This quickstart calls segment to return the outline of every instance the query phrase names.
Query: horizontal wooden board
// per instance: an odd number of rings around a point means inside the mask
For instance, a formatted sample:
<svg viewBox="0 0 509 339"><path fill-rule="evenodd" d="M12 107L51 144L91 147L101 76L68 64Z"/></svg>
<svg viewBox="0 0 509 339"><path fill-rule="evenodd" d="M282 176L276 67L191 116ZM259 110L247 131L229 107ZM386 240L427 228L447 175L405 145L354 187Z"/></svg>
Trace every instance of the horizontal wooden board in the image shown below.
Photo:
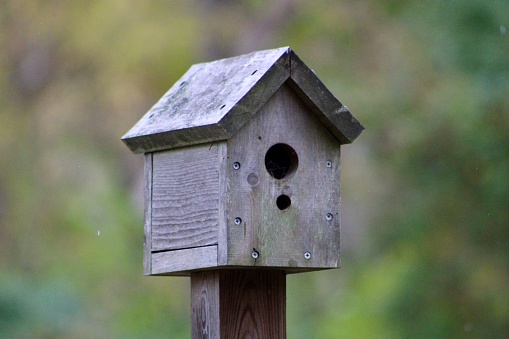
<svg viewBox="0 0 509 339"><path fill-rule="evenodd" d="M213 246L208 246L162 252L152 253L152 275L173 275L170 273L175 272L175 275L182 275L189 271L199 269L209 268L217 266L217 245L211 245Z"/></svg>

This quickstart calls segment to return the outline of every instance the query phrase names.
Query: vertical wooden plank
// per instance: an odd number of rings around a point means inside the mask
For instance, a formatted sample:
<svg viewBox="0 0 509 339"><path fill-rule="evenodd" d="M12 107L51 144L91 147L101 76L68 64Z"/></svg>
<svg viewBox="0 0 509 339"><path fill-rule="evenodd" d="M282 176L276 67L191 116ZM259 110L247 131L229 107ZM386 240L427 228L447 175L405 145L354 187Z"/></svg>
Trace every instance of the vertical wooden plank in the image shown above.
<svg viewBox="0 0 509 339"><path fill-rule="evenodd" d="M219 274L220 271L215 270L213 271L192 272L191 277L191 338L219 338L220 329L219 308L219 297L220 293Z"/></svg>
<svg viewBox="0 0 509 339"><path fill-rule="evenodd" d="M339 262L340 236L340 146L336 139L323 125L289 86L284 84L274 95L246 125L234 136L228 140L227 151L229 163L227 167L228 183L227 207L228 219L228 265L237 266L263 266L298 271L302 269L336 268ZM268 151L276 144L284 144L294 150L297 160L288 174L280 179L271 174L266 165ZM280 197L288 200L288 206L282 207L277 203ZM233 162L238 162L241 166L236 170L232 169ZM241 219L240 224L233 223L236 217ZM255 259L252 254L255 250L258 254Z"/></svg>
<svg viewBox="0 0 509 339"><path fill-rule="evenodd" d="M152 214L152 179L153 175L152 170L152 153L145 153L144 160L144 174L145 178L144 191L145 202L144 207L144 259L143 263L144 271L144 275L151 275L151 243L152 235L151 237Z"/></svg>
<svg viewBox="0 0 509 339"><path fill-rule="evenodd" d="M219 187L219 191L218 222L218 243L217 264L218 266L227 265L228 255L228 233L227 229L228 225L227 218L227 208L226 204L228 191L227 176L227 145L226 141L223 141L218 144L218 155Z"/></svg>
<svg viewBox="0 0 509 339"><path fill-rule="evenodd" d="M232 269L197 272L191 274L191 282L192 338L286 338L286 276L283 270L246 270Z"/></svg>
<svg viewBox="0 0 509 339"><path fill-rule="evenodd" d="M221 338L286 338L286 276L284 271L274 270L223 270L220 275L220 300Z"/></svg>

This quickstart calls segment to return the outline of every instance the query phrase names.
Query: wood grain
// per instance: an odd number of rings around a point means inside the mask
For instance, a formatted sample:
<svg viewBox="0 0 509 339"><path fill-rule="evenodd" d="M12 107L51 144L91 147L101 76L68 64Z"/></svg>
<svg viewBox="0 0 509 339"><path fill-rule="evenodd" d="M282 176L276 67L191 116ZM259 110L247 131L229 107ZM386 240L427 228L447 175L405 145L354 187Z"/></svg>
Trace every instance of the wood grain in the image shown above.
<svg viewBox="0 0 509 339"><path fill-rule="evenodd" d="M189 275L191 270L208 268L217 266L217 245L211 245L213 246L208 246L186 249L153 253L152 254L152 275Z"/></svg>
<svg viewBox="0 0 509 339"><path fill-rule="evenodd" d="M153 160L152 153L146 153L144 157L144 171L145 175L144 190L144 260L143 258L144 275L151 275L151 267L152 259L151 255L152 243L152 234L151 230L152 226L152 162Z"/></svg>
<svg viewBox="0 0 509 339"><path fill-rule="evenodd" d="M219 181L219 194L218 198L219 204L218 227L218 266L225 266L228 262L228 233L227 229L228 225L227 216L227 204L226 204L228 192L227 181L228 162L227 155L227 142L222 142L218 144Z"/></svg>
<svg viewBox="0 0 509 339"><path fill-rule="evenodd" d="M337 267L339 261L340 221L340 146L336 139L320 122L289 86L284 85L276 93L260 110L256 116L228 141L228 159L229 163L238 162L242 165L239 170L234 170L228 165L228 186L229 190L227 198L228 214L228 265L263 267L279 267L289 271L295 270ZM292 147L298 155L298 165L294 173L278 180L270 175L265 166L265 156L270 147L278 143L283 143ZM292 205L286 210L280 210L276 204L277 198L282 195L289 196ZM243 222L238 226L233 222L238 216ZM259 253L259 257L255 259L251 256L254 249ZM333 216L331 220L325 219L328 212ZM304 258L307 251L312 255L309 259ZM331 167L327 167L327 161L331 161Z"/></svg>
<svg viewBox="0 0 509 339"><path fill-rule="evenodd" d="M205 339L220 338L220 286L219 279L220 271L215 270L213 271L192 272L191 277L191 338L196 339L201 338Z"/></svg>
<svg viewBox="0 0 509 339"><path fill-rule="evenodd" d="M289 76L289 68L281 71L281 67L273 67L281 57L287 58L289 51L288 47L256 52L231 58L193 65L147 113L139 121L122 139L127 146L135 153L147 152L208 142L222 140L228 138L237 124L243 125L256 112L257 108L249 105L258 103L260 107ZM235 107L234 117L229 117L226 122L221 120ZM247 96L252 98L248 100L249 106L242 102Z"/></svg>
<svg viewBox="0 0 509 339"><path fill-rule="evenodd" d="M192 273L191 282L192 338L286 338L286 276L284 271L278 270L233 270L208 271Z"/></svg>
<svg viewBox="0 0 509 339"><path fill-rule="evenodd" d="M217 244L218 240L219 197L220 187L219 172L220 164L217 144L204 144L161 152L157 152L153 155L152 210L152 251L157 251L196 247Z"/></svg>
<svg viewBox="0 0 509 339"><path fill-rule="evenodd" d="M292 51L290 56L291 60L291 78L288 83L306 105L311 108L317 117L338 140L342 144L350 143L360 135L364 128L357 119L353 117L348 108L341 103L327 88L308 66L304 64L296 54Z"/></svg>
<svg viewBox="0 0 509 339"><path fill-rule="evenodd" d="M306 66L289 47L260 51L231 58L193 65L147 113L121 139L135 153L144 153L228 139L253 117L259 109L286 80L302 100L311 108L318 118L337 139L342 144L351 142L361 133L364 128L321 82L311 69Z"/></svg>

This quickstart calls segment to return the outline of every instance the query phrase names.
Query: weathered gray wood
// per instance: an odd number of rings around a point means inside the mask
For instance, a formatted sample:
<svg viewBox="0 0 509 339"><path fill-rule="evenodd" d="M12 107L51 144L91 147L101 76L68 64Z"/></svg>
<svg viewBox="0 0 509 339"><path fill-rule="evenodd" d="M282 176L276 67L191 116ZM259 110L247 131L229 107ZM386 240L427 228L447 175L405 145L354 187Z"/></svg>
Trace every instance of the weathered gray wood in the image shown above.
<svg viewBox="0 0 509 339"><path fill-rule="evenodd" d="M154 153L153 158L152 207L152 230L152 251L159 251L204 246L218 243L219 204L220 182L219 176L220 164L218 150L218 144L203 144L189 147Z"/></svg>
<svg viewBox="0 0 509 339"><path fill-rule="evenodd" d="M365 129L352 115L347 107L342 104L326 87L314 73L314 72L305 65L296 54L292 50L291 55L291 80L288 82L292 88L306 104L311 108L318 118L340 142L341 144L350 143Z"/></svg>
<svg viewBox="0 0 509 339"><path fill-rule="evenodd" d="M164 251L188 248L190 254L203 246L219 244L210 268L218 266L251 266L280 268L290 272L338 267L339 260L340 195L339 191L340 147L337 141L288 85L284 85L236 135L226 142L199 145L154 153L153 160L152 208L151 217L152 251ZM273 178L265 167L265 156L269 148L278 142L290 145L297 152L298 164L295 173L280 180ZM275 202L280 195L288 196L292 205L287 210L280 210ZM181 274L172 265L165 263L166 272L152 269L152 274ZM195 268L190 260L185 261L186 270L202 268L200 258ZM234 169L232 164L237 161L241 164L240 169ZM260 254L256 260L251 254L255 251ZM239 226L235 222L235 218L243 219ZM327 220L327 213L332 214L332 220ZM327 167L327 161L331 161L331 167ZM161 258L161 252L153 254ZM311 258L305 258L308 251ZM197 258L194 254L188 258Z"/></svg>
<svg viewBox="0 0 509 339"><path fill-rule="evenodd" d="M273 67L281 57L287 57L289 49L284 48L262 51L231 58L193 65L184 75L142 118L122 139L134 153L146 152L225 139L237 131L230 129L246 122L256 111L256 105L261 106L289 76L289 68ZM247 101L255 106L246 106L242 103L238 104L249 93L256 97ZM228 118L226 123L220 121L235 107L235 119Z"/></svg>
<svg viewBox="0 0 509 339"><path fill-rule="evenodd" d="M218 152L219 174L219 194L218 199L219 203L218 226L218 266L222 266L227 265L228 257L227 258L228 248L228 234L227 229L228 225L227 220L227 207L226 202L228 193L227 182L228 161L227 156L227 145L225 141L218 143Z"/></svg>
<svg viewBox="0 0 509 339"><path fill-rule="evenodd" d="M193 273L191 275L191 317L192 327L191 332L192 338L286 338L286 277L284 271L274 270L215 270Z"/></svg>
<svg viewBox="0 0 509 339"><path fill-rule="evenodd" d="M145 218L144 227L144 261L143 259L144 273L146 275L151 275L151 247L152 237L151 233L152 213L152 153L146 153L144 157L144 171L145 175L144 190L144 220Z"/></svg>
<svg viewBox="0 0 509 339"><path fill-rule="evenodd" d="M192 66L188 71L159 101L122 139L134 153L148 152L228 139L239 131L241 127L255 115L258 110L287 79L294 90L312 109L319 119L341 143L350 143L362 132L363 127L350 113L330 92L309 68L287 47L277 49L261 51L240 56Z"/></svg>
<svg viewBox="0 0 509 339"><path fill-rule="evenodd" d="M179 267L163 261L185 248L193 259L194 251L207 246L218 245L210 268L218 266L250 266L280 268L288 273L337 267L339 260L339 170L340 144L352 142L363 130L362 126L293 51L287 47L194 65L122 139L135 152L147 152L145 164L145 221L144 274L180 274L172 271L161 272L162 267ZM298 155L298 164L294 173L284 178L268 174L281 169L265 169L265 157L269 148L277 143L289 144ZM187 271L195 269L189 259L185 265ZM241 169L233 169L232 164L238 160ZM157 273L153 270L156 255L158 259ZM168 250L176 253L162 256Z"/></svg>
<svg viewBox="0 0 509 339"><path fill-rule="evenodd" d="M289 54L285 53L279 58L256 84L254 84L247 94L239 100L226 116L219 123L222 128L227 131L229 137L233 136L246 123L252 118L265 103L279 88L290 76L290 65Z"/></svg>
<svg viewBox="0 0 509 339"><path fill-rule="evenodd" d="M229 192L227 201L228 211L228 265L238 265L276 267L284 268L289 271L304 268L336 268L339 260L340 196L340 145L332 134L326 129L289 86L284 85L276 93L260 110L256 116L228 141L228 184ZM291 146L296 152L298 157L298 166L293 174L279 180L272 177L266 169L264 160L268 149L276 143L284 143ZM286 210L280 210L275 203L280 195L289 196L292 205ZM241 166L237 171L232 168L233 162L239 162ZM234 223L235 218L242 218L242 223L238 225ZM260 254L256 259L252 257L253 250ZM327 213L332 214L332 220L327 220ZM306 259L306 252L310 253L310 258ZM332 167L326 167L329 160Z"/></svg>
<svg viewBox="0 0 509 339"><path fill-rule="evenodd" d="M165 275L169 275L168 272L174 272L170 275L189 275L191 270L213 267L217 267L217 245L216 245L193 248L162 252L152 253L152 274L157 275L161 274Z"/></svg>

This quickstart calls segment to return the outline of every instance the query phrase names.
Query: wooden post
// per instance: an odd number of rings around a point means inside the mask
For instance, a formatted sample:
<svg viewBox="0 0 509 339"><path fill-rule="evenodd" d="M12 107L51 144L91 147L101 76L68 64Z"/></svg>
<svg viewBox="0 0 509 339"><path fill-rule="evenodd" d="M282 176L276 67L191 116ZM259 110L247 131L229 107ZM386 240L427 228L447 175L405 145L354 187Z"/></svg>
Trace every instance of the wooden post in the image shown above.
<svg viewBox="0 0 509 339"><path fill-rule="evenodd" d="M191 273L191 338L286 338L286 273L281 270L256 270L228 269L226 270L214 270Z"/></svg>

